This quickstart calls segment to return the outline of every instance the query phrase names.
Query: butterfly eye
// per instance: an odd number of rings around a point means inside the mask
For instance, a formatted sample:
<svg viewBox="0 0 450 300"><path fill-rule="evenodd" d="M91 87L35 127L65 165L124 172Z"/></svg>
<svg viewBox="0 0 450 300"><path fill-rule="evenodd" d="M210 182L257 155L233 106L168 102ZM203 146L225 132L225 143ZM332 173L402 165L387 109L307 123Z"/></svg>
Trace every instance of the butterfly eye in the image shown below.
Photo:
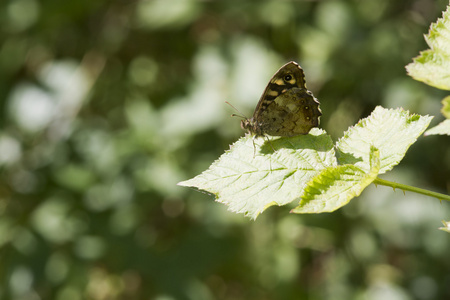
<svg viewBox="0 0 450 300"><path fill-rule="evenodd" d="M289 74L287 75L285 75L284 80L286 81L290 81L292 78L293 77Z"/></svg>

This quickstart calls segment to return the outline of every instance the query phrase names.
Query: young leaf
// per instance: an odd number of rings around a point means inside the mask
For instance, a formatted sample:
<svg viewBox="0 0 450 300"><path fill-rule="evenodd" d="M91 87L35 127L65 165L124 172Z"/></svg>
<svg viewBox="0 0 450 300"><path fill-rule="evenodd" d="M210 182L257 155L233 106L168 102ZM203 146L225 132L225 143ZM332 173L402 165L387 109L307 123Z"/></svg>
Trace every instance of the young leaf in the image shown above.
<svg viewBox="0 0 450 300"><path fill-rule="evenodd" d="M428 130L423 134L426 135L450 135L450 96L445 97L442 101L443 106L441 110L442 113L447 119L436 126Z"/></svg>
<svg viewBox="0 0 450 300"><path fill-rule="evenodd" d="M337 148L339 156L339 164L353 164L364 172L369 173L371 169L370 162L370 149L372 145L379 150L380 162L380 167L379 174L382 174L390 170L401 161L408 149L424 131L429 124L432 118L431 116L410 115L408 111L404 111L401 109L387 109L377 106L370 116L362 120L345 132L344 137L339 140L337 144Z"/></svg>
<svg viewBox="0 0 450 300"><path fill-rule="evenodd" d="M428 130L424 133L425 136L432 135L450 135L450 119L447 119L440 123L436 126Z"/></svg>
<svg viewBox="0 0 450 300"><path fill-rule="evenodd" d="M450 119L450 96L448 96L444 98L441 103L443 104L443 107L441 109L441 113L448 119Z"/></svg>
<svg viewBox="0 0 450 300"><path fill-rule="evenodd" d="M294 200L299 199L307 182L322 170L331 166L336 166L336 159L331 138L322 130L315 128L307 135L302 135L290 138L277 138L267 141L263 138L258 138L254 140L250 135L242 138L232 145L230 149L211 165L209 169L192 179L180 183L177 185L194 187L215 194L218 202L229 205L229 210L247 215L254 219L269 206L276 205L284 205Z"/></svg>
<svg viewBox="0 0 450 300"><path fill-rule="evenodd" d="M296 213L314 213L331 212L347 204L353 198L359 196L366 187L376 179L380 168L379 151L371 146L370 155L370 161L371 167L369 173L365 173L364 171L353 165L343 165L335 167L330 167L324 170L317 175L308 183L299 205L290 212Z"/></svg>
<svg viewBox="0 0 450 300"><path fill-rule="evenodd" d="M441 222L444 224L444 227L440 227L439 229L447 232L450 233L450 222L444 221Z"/></svg>
<svg viewBox="0 0 450 300"><path fill-rule="evenodd" d="M441 19L440 19L430 27L429 34L424 37L431 49L421 52L420 56L416 57L412 63L406 66L407 71L410 76L419 81L425 82L429 85L446 90L450 90L450 6L448 6Z"/></svg>

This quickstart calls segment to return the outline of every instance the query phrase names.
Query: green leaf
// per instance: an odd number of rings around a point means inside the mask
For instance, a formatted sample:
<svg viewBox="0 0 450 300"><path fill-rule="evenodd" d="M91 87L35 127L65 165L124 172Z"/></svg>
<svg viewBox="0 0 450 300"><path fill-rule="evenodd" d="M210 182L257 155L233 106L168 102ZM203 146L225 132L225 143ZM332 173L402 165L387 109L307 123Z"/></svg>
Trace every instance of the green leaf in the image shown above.
<svg viewBox="0 0 450 300"><path fill-rule="evenodd" d="M446 119L448 120L445 120L436 126L428 130L423 134L427 136L432 135L450 135L450 119Z"/></svg>
<svg viewBox="0 0 450 300"><path fill-rule="evenodd" d="M321 129L315 128L307 135L302 135L290 138L274 138L269 141L263 138L257 138L253 141L251 135L242 138L232 145L230 149L211 165L209 169L192 179L178 183L179 185L194 187L215 194L217 201L228 205L231 211L245 214L254 219L269 206L276 205L284 205L300 198L308 181L322 170L337 164L331 138Z"/></svg>
<svg viewBox="0 0 450 300"><path fill-rule="evenodd" d="M443 106L441 110L441 113L448 119L450 119L450 96L448 96L444 98L441 103L443 104Z"/></svg>
<svg viewBox="0 0 450 300"><path fill-rule="evenodd" d="M450 135L450 96L445 97L442 101L443 106L441 110L442 113L447 119L436 126L428 130L424 133L425 136L432 135Z"/></svg>
<svg viewBox="0 0 450 300"><path fill-rule="evenodd" d="M371 167L369 173L365 173L364 171L353 165L343 165L335 167L329 167L316 176L308 183L299 205L290 212L295 213L314 213L331 212L347 204L353 198L359 196L364 189L377 178L378 173L380 169L379 151L375 148L371 147L370 155Z"/></svg>
<svg viewBox="0 0 450 300"><path fill-rule="evenodd" d="M240 139L206 171L192 179L179 183L179 185L194 187L215 194L218 202L228 204L231 211L245 214L255 219L266 208L273 205L284 205L300 198L299 206L291 211L295 213L310 213L331 212L348 203L352 198L360 195L364 188L375 180L378 175L391 169L401 161L409 147L427 127L433 117L415 115L401 109L387 109L377 106L373 113L348 130L337 144L340 165L338 167L331 139L323 130L315 128L307 135L290 138L272 138L267 141L263 138L254 139L250 136Z"/></svg>
<svg viewBox="0 0 450 300"><path fill-rule="evenodd" d="M440 227L439 229L447 232L450 233L450 222L442 221L442 222L444 225L444 227Z"/></svg>
<svg viewBox="0 0 450 300"><path fill-rule="evenodd" d="M366 173L369 173L371 169L370 162L370 148L373 146L379 150L380 160L380 175L390 170L401 161L408 149L426 129L433 117L410 114L402 109L387 109L377 106L369 117L361 120L354 126L345 132L344 136L337 142L337 149L339 156L339 164L353 164Z"/></svg>
<svg viewBox="0 0 450 300"><path fill-rule="evenodd" d="M441 89L450 90L450 6L448 6L446 11L443 13L443 17L430 26L429 34L424 37L431 49L421 52L420 56L416 57L411 64L406 66L409 75L415 79L426 83L430 85Z"/></svg>

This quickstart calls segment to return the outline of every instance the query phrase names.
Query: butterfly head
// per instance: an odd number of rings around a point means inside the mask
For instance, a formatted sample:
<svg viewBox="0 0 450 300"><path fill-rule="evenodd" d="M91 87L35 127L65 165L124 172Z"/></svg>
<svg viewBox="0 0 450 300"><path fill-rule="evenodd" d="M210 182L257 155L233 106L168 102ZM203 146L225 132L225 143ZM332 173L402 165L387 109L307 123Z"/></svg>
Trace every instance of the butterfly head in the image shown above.
<svg viewBox="0 0 450 300"><path fill-rule="evenodd" d="M241 127L243 130L247 130L250 134L254 134L256 136L264 136L264 134L260 125L251 118L252 119L245 119L241 121Z"/></svg>

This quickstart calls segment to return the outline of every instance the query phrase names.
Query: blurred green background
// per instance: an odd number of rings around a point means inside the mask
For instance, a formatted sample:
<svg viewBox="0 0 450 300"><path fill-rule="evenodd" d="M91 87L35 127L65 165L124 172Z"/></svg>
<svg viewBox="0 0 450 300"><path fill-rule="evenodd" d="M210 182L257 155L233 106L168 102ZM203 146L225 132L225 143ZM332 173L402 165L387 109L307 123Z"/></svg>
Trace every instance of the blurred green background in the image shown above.
<svg viewBox="0 0 450 300"><path fill-rule="evenodd" d="M0 94L1 108L0 155L0 299L154 299L161 300L184 299L200 300L219 299L450 299L450 235L437 229L442 219L450 219L450 205L431 198L372 185L346 207L327 215L289 215L289 207L271 207L255 221L227 211L226 206L214 202L214 197L175 185L200 173L243 134L226 99L247 115L251 115L262 91L273 73L288 60L295 60L304 68L308 87L321 102L321 125L336 141L346 129L380 105L391 108L402 107L414 113L435 115L432 126L442 120L440 100L447 94L407 77L404 66L427 47L423 35L449 3L441 0L261 1L219 1L161 0L105 1L5 0L0 5ZM421 137L410 149L401 164L383 178L448 194L450 186L450 141L446 136Z"/></svg>

